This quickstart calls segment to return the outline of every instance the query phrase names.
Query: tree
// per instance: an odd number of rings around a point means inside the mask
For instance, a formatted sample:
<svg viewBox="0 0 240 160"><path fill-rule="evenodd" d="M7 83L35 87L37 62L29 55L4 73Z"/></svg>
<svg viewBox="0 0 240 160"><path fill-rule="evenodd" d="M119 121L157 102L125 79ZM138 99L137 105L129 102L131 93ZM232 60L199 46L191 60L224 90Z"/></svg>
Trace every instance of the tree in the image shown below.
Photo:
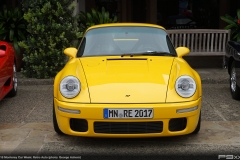
<svg viewBox="0 0 240 160"><path fill-rule="evenodd" d="M45 78L54 77L58 71L60 71L65 64L66 57L63 53L63 50L68 47L76 47L76 40L80 37L81 33L79 30L76 16L73 16L73 11L75 6L73 2L75 0L23 0L22 3L22 8L24 12L24 19L28 22L27 29L29 33L26 40L18 43L19 45L25 49L23 60L25 63L22 73L27 77L34 78Z"/></svg>

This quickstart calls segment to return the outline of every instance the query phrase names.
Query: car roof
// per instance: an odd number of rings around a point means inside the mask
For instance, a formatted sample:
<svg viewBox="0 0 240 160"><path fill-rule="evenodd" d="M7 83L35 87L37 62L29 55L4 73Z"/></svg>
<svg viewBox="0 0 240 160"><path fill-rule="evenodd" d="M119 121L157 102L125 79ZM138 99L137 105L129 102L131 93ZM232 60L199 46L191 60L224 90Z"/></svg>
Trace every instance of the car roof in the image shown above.
<svg viewBox="0 0 240 160"><path fill-rule="evenodd" d="M106 27L120 27L125 26L132 27L130 26L137 27L152 27L161 29L166 30L165 28L159 25L154 24L142 23L108 23L106 24L100 24L92 26L87 29L87 31L91 29Z"/></svg>

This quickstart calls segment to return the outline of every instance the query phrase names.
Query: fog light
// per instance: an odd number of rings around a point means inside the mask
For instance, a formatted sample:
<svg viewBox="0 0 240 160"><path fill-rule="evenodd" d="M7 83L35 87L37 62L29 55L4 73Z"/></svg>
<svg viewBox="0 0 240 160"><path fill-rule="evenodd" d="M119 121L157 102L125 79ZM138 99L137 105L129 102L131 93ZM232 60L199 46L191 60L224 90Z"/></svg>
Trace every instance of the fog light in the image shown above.
<svg viewBox="0 0 240 160"><path fill-rule="evenodd" d="M198 108L198 106L194 106L196 107L183 109L179 109L175 112L180 113L191 112L197 110Z"/></svg>
<svg viewBox="0 0 240 160"><path fill-rule="evenodd" d="M80 110L75 110L62 108L58 106L58 109L63 112L71 113L76 114L80 114Z"/></svg>

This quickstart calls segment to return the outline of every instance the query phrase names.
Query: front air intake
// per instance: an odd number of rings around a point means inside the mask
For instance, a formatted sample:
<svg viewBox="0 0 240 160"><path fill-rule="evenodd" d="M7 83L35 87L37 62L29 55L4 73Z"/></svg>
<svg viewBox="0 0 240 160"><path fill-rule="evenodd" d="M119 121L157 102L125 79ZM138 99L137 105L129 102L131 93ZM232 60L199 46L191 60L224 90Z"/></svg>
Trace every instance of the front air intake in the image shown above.
<svg viewBox="0 0 240 160"><path fill-rule="evenodd" d="M83 119L79 119L71 118L70 121L70 127L73 131L80 132L84 132L88 131L88 124L87 120Z"/></svg>
<svg viewBox="0 0 240 160"><path fill-rule="evenodd" d="M94 132L97 133L117 134L137 134L154 133L161 133L163 129L163 122L161 121L156 121L154 122L94 122Z"/></svg>

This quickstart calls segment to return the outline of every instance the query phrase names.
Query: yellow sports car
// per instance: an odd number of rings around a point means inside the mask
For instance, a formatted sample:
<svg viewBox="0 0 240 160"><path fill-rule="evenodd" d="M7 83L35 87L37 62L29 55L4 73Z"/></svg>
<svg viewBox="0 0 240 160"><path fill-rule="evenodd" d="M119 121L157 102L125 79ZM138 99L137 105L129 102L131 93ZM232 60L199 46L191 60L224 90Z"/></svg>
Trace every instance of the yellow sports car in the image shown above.
<svg viewBox="0 0 240 160"><path fill-rule="evenodd" d="M115 23L92 26L87 30L78 48L68 48L63 51L70 58L65 66L56 76L54 82L53 123L55 131L59 134L65 134L77 136L100 137L144 137L175 136L196 133L200 130L201 117L202 91L200 76L189 65L182 57L190 52L188 48L182 47L174 48L164 28L158 25L134 23Z"/></svg>

